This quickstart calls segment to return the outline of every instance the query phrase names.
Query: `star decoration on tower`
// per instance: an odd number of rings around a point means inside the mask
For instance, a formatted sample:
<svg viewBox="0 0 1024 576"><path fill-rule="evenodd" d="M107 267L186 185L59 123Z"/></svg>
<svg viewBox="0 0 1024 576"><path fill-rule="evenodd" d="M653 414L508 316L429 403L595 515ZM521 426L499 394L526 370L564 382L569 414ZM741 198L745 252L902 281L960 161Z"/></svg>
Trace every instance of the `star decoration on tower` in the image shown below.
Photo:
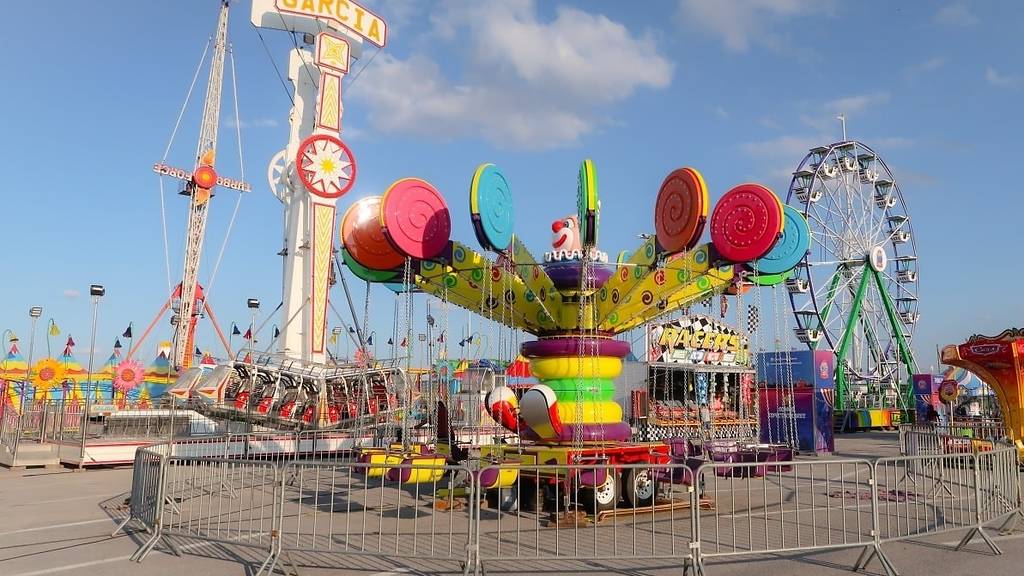
<svg viewBox="0 0 1024 576"><path fill-rule="evenodd" d="M329 135L319 134L307 138L300 147L297 160L300 178L307 189L315 195L327 198L337 198L347 192L355 181L356 165L350 150L339 139Z"/></svg>

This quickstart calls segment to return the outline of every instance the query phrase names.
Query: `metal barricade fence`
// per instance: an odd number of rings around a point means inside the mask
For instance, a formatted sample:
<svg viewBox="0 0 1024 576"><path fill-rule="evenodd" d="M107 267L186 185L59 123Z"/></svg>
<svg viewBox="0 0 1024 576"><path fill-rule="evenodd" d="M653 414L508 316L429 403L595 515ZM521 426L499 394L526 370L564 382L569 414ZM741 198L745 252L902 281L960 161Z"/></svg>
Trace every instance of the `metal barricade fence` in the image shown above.
<svg viewBox="0 0 1024 576"><path fill-rule="evenodd" d="M882 555L874 534L873 475L871 461L859 459L769 462L715 462L702 464L697 471L698 485L703 486L704 496L714 503L714 510L702 510L697 519L697 532L699 536L698 561L702 565L704 559L715 557L851 548L859 548Z"/></svg>
<svg viewBox="0 0 1024 576"><path fill-rule="evenodd" d="M909 430L905 431L901 428L900 432L901 440L901 455L939 455L944 453L943 442L944 437L932 431L916 430Z"/></svg>
<svg viewBox="0 0 1024 576"><path fill-rule="evenodd" d="M1000 421L992 421L978 420L980 421L967 420L959 421L955 420L943 428L947 429L939 431L947 434L972 438L979 440L986 440L995 441L1006 437L1006 430L1004 424Z"/></svg>
<svg viewBox="0 0 1024 576"><path fill-rule="evenodd" d="M962 548L976 535L980 535L997 554L999 550L984 532L980 506L980 492L983 481L976 456L972 453L923 456L906 456L878 459L875 464L878 533L881 541L892 541L921 536L963 530L968 531L957 547Z"/></svg>
<svg viewBox="0 0 1024 576"><path fill-rule="evenodd" d="M977 469L981 476L978 486L978 507L980 515L979 523L986 524L1004 518L1015 521L1022 511L1022 489L1024 489L1018 469L1019 465L1016 447L1012 445L997 445L993 451L980 452L976 455Z"/></svg>
<svg viewBox="0 0 1024 576"><path fill-rule="evenodd" d="M263 562L261 570L269 564L275 553L280 513L281 467L273 463L269 463L219 458L169 457L164 460L162 500L159 533L137 555L137 560L142 561L160 539L177 554L178 549L172 538L194 539L254 548L260 551Z"/></svg>
<svg viewBox="0 0 1024 576"><path fill-rule="evenodd" d="M283 484L280 532L280 560L289 566L336 567L338 555L350 555L445 560L465 564L472 535L470 495L460 496L459 483L469 484L470 472L466 467L406 462L398 464L363 463L291 462L283 465L283 477L292 479Z"/></svg>
<svg viewBox="0 0 1024 576"><path fill-rule="evenodd" d="M487 508L478 507L475 514L475 571L483 562L533 560L670 559L690 561L693 538L693 509L702 505L693 487L693 470L684 464L673 463L660 465L642 464L618 465L600 464L489 466L474 474L475 492L483 496L488 504Z"/></svg>
<svg viewBox="0 0 1024 576"><path fill-rule="evenodd" d="M998 548L985 532L987 524L1017 519L1022 502L1015 448L998 445L990 451L867 459L726 462L689 459L687 463L615 465L605 463L486 466L478 470L416 458L354 463L339 433L320 433L235 435L170 442L141 449L136 454L130 517L153 533L133 557L141 562L160 540L177 552L172 537L241 545L258 551L263 563L258 572L271 572L279 560L293 566L336 567L338 555L397 559L412 558L462 562L465 572L480 573L486 561L672 559L705 574L705 560L718 557L862 548L854 568L862 568L876 556L888 576L897 572L880 547L887 542L966 529L958 550L978 536L998 553ZM314 459L292 459L297 453Z"/></svg>
<svg viewBox="0 0 1024 576"><path fill-rule="evenodd" d="M0 401L0 446L13 454L18 440L19 432L18 424L19 422L19 413L17 409L6 402Z"/></svg>
<svg viewBox="0 0 1024 576"><path fill-rule="evenodd" d="M163 468L163 462L170 450L170 446L166 444L160 444L137 450L134 457L132 488L129 499L129 514L117 527L111 535L115 535L129 523L133 520L139 521L146 531L155 534L159 526L159 513L162 506L162 500L161 491L164 485L162 476Z"/></svg>

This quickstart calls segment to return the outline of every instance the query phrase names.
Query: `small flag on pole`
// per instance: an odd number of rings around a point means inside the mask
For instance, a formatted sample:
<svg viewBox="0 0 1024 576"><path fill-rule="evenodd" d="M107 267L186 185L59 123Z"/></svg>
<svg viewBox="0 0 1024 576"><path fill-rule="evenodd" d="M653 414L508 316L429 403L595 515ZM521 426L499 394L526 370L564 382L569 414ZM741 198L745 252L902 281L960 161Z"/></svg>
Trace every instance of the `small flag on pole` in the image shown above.
<svg viewBox="0 0 1024 576"><path fill-rule="evenodd" d="M251 340L252 338L252 334L251 327L249 330L248 328L243 337L246 340Z"/></svg>
<svg viewBox="0 0 1024 576"><path fill-rule="evenodd" d="M387 342L388 345L394 345L393 339L391 338L389 338Z"/></svg>
<svg viewBox="0 0 1024 576"><path fill-rule="evenodd" d="M355 333L354 329L352 327L348 327L348 331L350 334Z"/></svg>
<svg viewBox="0 0 1024 576"><path fill-rule="evenodd" d="M75 346L76 344L70 334L67 340L66 345L68 348Z"/></svg>
<svg viewBox="0 0 1024 576"><path fill-rule="evenodd" d="M195 349L195 355L202 355L202 353L198 346Z"/></svg>
<svg viewBox="0 0 1024 576"><path fill-rule="evenodd" d="M443 343L445 342L445 335L443 331L438 337L436 342Z"/></svg>
<svg viewBox="0 0 1024 576"><path fill-rule="evenodd" d="M129 324L129 325L124 332L123 331L122 337L127 338L132 338L132 323Z"/></svg>
<svg viewBox="0 0 1024 576"><path fill-rule="evenodd" d="M403 338L400 344L401 347L407 347L407 338Z"/></svg>
<svg viewBox="0 0 1024 576"><path fill-rule="evenodd" d="M371 334L367 339L367 344L369 345L373 345L373 335Z"/></svg>
<svg viewBox="0 0 1024 576"><path fill-rule="evenodd" d="M115 340L115 343L113 347L115 350L119 350L122 348L122 344L121 344L119 339L117 337Z"/></svg>
<svg viewBox="0 0 1024 576"><path fill-rule="evenodd" d="M232 323L232 331L231 335L233 336L237 335L241 335L241 332L235 323Z"/></svg>
<svg viewBox="0 0 1024 576"><path fill-rule="evenodd" d="M276 325L274 328L274 333L273 337L277 339L280 335L280 331Z"/></svg>

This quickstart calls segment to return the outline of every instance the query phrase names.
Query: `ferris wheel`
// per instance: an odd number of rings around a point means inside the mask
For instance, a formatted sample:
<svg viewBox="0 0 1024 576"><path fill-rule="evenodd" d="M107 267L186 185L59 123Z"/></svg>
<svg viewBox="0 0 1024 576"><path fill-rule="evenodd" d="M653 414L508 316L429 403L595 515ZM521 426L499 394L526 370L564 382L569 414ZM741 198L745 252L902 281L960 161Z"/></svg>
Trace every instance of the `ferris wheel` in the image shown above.
<svg viewBox="0 0 1024 576"><path fill-rule="evenodd" d="M800 266L786 283L796 321L796 338L814 350L832 350L836 357L836 411L860 407L911 408L910 375L916 371L911 344L918 317L918 259L907 206L890 169L874 151L858 141L845 141L811 149L794 173L786 202L802 211L811 230L812 244Z"/></svg>

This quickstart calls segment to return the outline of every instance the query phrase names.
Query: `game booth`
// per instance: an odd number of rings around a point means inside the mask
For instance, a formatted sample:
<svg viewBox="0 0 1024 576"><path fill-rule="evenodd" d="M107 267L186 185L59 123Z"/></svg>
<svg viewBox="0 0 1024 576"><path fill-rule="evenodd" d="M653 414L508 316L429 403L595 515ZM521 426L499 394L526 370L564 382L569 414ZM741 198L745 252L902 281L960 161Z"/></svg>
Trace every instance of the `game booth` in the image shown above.
<svg viewBox="0 0 1024 576"><path fill-rule="evenodd" d="M653 441L679 437L726 439L752 439L758 437L757 407L748 336L722 322L706 316L692 315L651 328L649 343L649 355L644 382L632 392L631 402L635 424L648 439Z"/></svg>

